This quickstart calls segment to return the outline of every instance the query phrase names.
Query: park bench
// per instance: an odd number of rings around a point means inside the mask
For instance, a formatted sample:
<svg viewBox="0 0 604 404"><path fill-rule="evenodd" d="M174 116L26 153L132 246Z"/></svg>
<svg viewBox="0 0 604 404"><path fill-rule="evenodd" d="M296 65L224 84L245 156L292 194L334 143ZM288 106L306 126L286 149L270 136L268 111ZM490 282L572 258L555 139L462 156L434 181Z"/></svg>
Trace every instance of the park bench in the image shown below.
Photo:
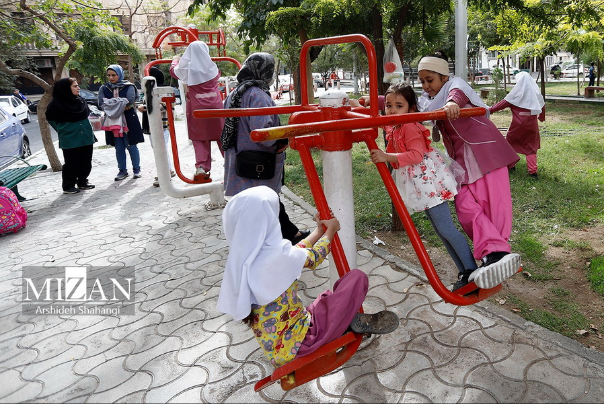
<svg viewBox="0 0 604 404"><path fill-rule="evenodd" d="M34 174L38 171L47 169L47 165L31 165L22 159L18 159L24 162L27 166L23 167L11 168L0 171L0 185L8 188L15 193L19 201L23 201L27 199L20 195L18 191L18 184L30 176Z"/></svg>
<svg viewBox="0 0 604 404"><path fill-rule="evenodd" d="M584 90L584 98L594 98L595 96L595 91L599 91L597 92L604 90L604 87L600 86L586 86Z"/></svg>
<svg viewBox="0 0 604 404"><path fill-rule="evenodd" d="M480 94L481 98L488 98L489 92L495 90L495 88L487 87L482 87L484 88L480 88Z"/></svg>

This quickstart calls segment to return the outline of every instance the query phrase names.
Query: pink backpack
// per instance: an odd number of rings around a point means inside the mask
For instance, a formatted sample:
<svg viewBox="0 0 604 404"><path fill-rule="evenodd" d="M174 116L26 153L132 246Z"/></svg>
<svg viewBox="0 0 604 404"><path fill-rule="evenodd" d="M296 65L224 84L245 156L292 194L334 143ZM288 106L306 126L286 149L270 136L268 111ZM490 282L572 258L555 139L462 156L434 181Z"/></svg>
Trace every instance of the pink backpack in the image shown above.
<svg viewBox="0 0 604 404"><path fill-rule="evenodd" d="M8 188L0 186L0 234L11 232L16 232L21 228L25 227L27 219L27 212L20 204L15 194Z"/></svg>

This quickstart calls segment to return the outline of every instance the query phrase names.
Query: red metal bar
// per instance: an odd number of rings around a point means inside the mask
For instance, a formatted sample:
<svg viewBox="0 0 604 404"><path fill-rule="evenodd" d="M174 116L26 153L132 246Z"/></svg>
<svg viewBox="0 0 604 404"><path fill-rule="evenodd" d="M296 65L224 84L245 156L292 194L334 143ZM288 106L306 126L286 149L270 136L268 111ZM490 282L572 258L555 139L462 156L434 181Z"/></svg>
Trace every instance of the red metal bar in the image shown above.
<svg viewBox="0 0 604 404"><path fill-rule="evenodd" d="M166 103L166 109L169 127L169 130L171 142L171 146L173 157L174 168L177 175L180 179L186 183L193 184L198 184L198 183L182 174L180 164L177 143L175 132L174 121L174 117L173 113L172 104L175 100L175 97L163 97L162 101Z"/></svg>
<svg viewBox="0 0 604 404"><path fill-rule="evenodd" d="M305 135L307 134L345 130L352 130L365 128L398 125L402 123L415 122L419 122L429 120L442 120L446 119L446 114L444 110L396 115L375 116L360 118L356 118L356 113L346 112L352 115L356 119L345 119L328 121L313 123L308 123L271 128L253 130L250 137L254 141L258 142ZM487 110L478 106L477 108L462 108L460 111L460 118L485 115Z"/></svg>
<svg viewBox="0 0 604 404"><path fill-rule="evenodd" d="M322 220L324 220L332 217L315 165L310 152L310 147L317 147L317 142L321 139L315 139L306 138L297 140L297 149L299 153L316 206ZM338 234L336 233L332 242L332 246L331 250L340 278L350 271L349 265L344 253Z"/></svg>
<svg viewBox="0 0 604 404"><path fill-rule="evenodd" d="M315 105L309 105L305 106L301 105L293 105L291 106L281 106L258 108L240 108L218 109L211 109L197 110L193 111L193 116L196 118L208 118L231 117L256 116L283 114L290 114L296 112L311 110L316 110L317 106Z"/></svg>
<svg viewBox="0 0 604 404"><path fill-rule="evenodd" d="M241 63L235 59L230 57L222 56L218 56L220 57L211 57L211 60L216 61L214 62L221 61L228 61L233 63L238 67L236 68L241 69Z"/></svg>
<svg viewBox="0 0 604 404"><path fill-rule="evenodd" d="M301 96L301 101L302 105L308 105L307 79L306 64L309 48L313 46L321 46L333 44L339 44L355 42L360 42L364 45L367 55L369 70L369 79L371 83L377 83L377 60L374 46L371 42L365 35L356 34L333 37L312 39L304 42L300 52L300 68ZM378 97L377 86L375 85L370 87L370 107L371 115L375 116L379 115L378 106Z"/></svg>

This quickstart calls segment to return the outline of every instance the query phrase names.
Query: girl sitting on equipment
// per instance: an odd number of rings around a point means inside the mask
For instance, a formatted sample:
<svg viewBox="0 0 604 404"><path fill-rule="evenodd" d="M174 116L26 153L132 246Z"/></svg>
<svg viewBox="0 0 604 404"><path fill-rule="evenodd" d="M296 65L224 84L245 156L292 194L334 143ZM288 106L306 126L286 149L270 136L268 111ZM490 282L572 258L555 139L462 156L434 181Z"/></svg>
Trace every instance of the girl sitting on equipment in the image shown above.
<svg viewBox="0 0 604 404"><path fill-rule="evenodd" d="M463 176L463 169L454 161L432 148L429 130L419 123L413 122L385 128L387 144L386 152L379 149L371 150L371 158L374 163L389 162L395 169L393 173L396 185L407 208L410 213L424 211L457 267L460 274L474 271L477 267L470 248L464 236L455 226L447 202L454 199L458 188L456 176ZM417 112L417 97L412 87L407 84L398 83L390 86L385 95L385 111L387 115Z"/></svg>
<svg viewBox="0 0 604 404"><path fill-rule="evenodd" d="M223 212L223 226L230 249L223 277L217 308L250 326L265 355L274 366L280 366L298 357L309 355L320 347L338 338L350 328L355 332L365 334L383 334L393 332L398 326L399 320L395 312L383 311L371 315L358 313L368 291L368 279L365 273L355 268L334 283L333 291L328 290L321 294L310 306L304 307L298 293L298 281L303 268L315 269L330 252L330 244L340 227L337 219L317 220L317 228L307 237L294 246L282 237L278 218L279 210L279 199L277 193L267 186L257 186L242 191L229 200Z"/></svg>

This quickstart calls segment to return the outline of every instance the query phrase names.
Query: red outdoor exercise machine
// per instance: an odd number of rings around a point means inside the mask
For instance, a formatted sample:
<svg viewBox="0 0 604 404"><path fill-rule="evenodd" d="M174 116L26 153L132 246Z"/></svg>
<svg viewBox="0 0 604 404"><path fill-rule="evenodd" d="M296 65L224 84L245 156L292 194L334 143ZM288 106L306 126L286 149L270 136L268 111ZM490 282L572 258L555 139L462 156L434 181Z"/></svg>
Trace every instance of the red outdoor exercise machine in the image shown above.
<svg viewBox="0 0 604 404"><path fill-rule="evenodd" d="M173 105L175 101L174 91L170 87L154 87L152 97L146 97L151 100L152 106L148 109L150 128L159 181L162 191L172 197L189 197L204 194L210 194L211 201L206 205L206 209L215 209L225 205L223 188L222 183L210 184L209 182L201 183L187 177L182 173L177 144L174 124ZM164 40L172 35L178 35L181 40L167 43L174 47L186 47L192 42L198 40L200 35L208 35L207 46L216 46L220 56L210 58L216 62L224 61L234 63L239 70L242 66L238 60L226 56L224 48L226 43L223 31L199 31L195 28L169 27L160 32L153 43L158 59L150 62L144 68L143 89L145 89L147 80L155 80L150 75L150 67L161 64L171 64L172 59L161 59L161 46ZM165 144L163 138L163 124L159 113L153 114L154 110L160 112L160 101L165 103L171 143L171 150L176 174L184 182L188 184L199 184L194 187L178 188L172 183ZM181 94L184 94L184 87L180 85ZM182 103L186 115L186 102Z"/></svg>
<svg viewBox="0 0 604 404"><path fill-rule="evenodd" d="M289 138L291 148L299 152L315 203L322 219L330 218L332 210L340 220L342 228L336 235L332 244L332 261L340 278L356 265L356 252L353 211L351 150L354 143L364 142L369 150L377 148L378 127L397 125L402 123L446 119L445 111L379 116L377 86L370 87L370 107L351 108L345 93L329 92L320 97L320 105L309 105L307 89L307 71L301 69L301 105L249 109L203 110L194 111L194 117L233 117L281 114L292 114L287 126L252 131L251 138L256 142ZM310 355L296 359L278 368L269 376L256 383L254 390L258 391L279 380L284 390L289 390L334 370L347 361L356 351L362 339L360 335L349 332L333 342L322 347ZM472 305L500 291L501 285L488 289L480 289L473 283L452 292L445 287L435 269L415 227L385 163L378 163L376 166L416 253L431 285L439 296L446 302L457 305ZM309 47L358 42L365 46L368 58L370 82L377 82L377 65L374 47L366 36L357 34L336 37L315 39L305 42L300 52L300 65L305 67ZM323 188L310 151L313 147L322 151L323 165ZM461 109L461 117L481 116L487 112L484 108ZM337 279L332 276L332 283Z"/></svg>

